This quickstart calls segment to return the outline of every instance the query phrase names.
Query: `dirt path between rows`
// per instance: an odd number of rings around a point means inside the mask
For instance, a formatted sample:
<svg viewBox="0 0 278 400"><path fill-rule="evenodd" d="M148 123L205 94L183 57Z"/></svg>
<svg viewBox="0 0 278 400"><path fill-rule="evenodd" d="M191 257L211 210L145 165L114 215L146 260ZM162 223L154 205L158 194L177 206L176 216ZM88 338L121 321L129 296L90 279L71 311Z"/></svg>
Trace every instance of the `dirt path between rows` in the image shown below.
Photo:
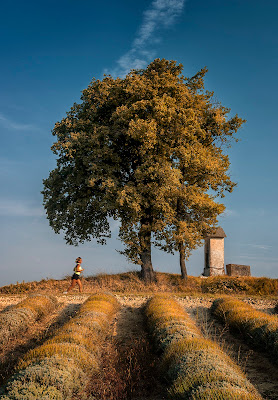
<svg viewBox="0 0 278 400"><path fill-rule="evenodd" d="M141 371L141 378L140 382L136 377L137 382L136 389L131 398L133 400L161 400L166 399L166 387L162 385L159 375L158 366L159 361L153 350L149 341L143 307L146 302L147 298L140 298L135 301L134 298L125 298L123 302L123 307L121 312L118 317L118 320L114 327L113 335L119 349L120 348L133 349L135 357L134 360L140 363L136 369Z"/></svg>
<svg viewBox="0 0 278 400"><path fill-rule="evenodd" d="M160 380L158 369L158 359L154 353L151 345L149 341L142 306L146 303L146 298L142 297L118 297L122 307L115 319L110 332L103 349L103 363L100 374L98 374L92 378L92 398L96 400L162 400L166 399L166 389L163 385Z"/></svg>

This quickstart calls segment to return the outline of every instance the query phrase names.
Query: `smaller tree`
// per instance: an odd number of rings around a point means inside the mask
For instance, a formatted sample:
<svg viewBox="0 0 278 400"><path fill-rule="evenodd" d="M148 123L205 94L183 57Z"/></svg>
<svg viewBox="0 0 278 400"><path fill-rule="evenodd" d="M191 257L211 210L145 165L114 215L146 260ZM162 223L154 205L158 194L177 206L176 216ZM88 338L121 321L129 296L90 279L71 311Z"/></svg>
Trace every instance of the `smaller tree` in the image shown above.
<svg viewBox="0 0 278 400"><path fill-rule="evenodd" d="M175 168L179 170L181 174L177 190L173 192L173 207L175 211L171 223L166 225L156 236L156 246L165 251L173 253L178 250L182 278L187 279L187 272L185 261L191 255L192 251L201 245L205 237L214 230L218 222L218 216L225 211L225 205L218 201L225 196L225 192L232 192L236 185L231 179L229 175L230 162L228 157L225 153L225 149L229 147L233 141L237 141L234 135L245 121L237 116L228 119L229 109L213 101L213 93L204 90L204 77L208 69L204 68L193 77L189 79L185 78L187 88L191 97L191 101L184 109L186 116L186 121L177 133L176 141L172 143L173 149L173 160ZM184 128L187 135L182 135Z"/></svg>

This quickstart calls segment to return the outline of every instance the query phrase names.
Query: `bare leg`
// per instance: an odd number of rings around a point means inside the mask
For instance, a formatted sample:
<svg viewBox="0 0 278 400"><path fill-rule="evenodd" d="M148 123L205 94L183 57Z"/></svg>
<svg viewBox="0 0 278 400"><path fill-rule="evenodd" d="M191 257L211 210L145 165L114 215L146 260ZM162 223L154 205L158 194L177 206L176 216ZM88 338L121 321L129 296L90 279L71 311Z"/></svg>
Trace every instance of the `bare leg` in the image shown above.
<svg viewBox="0 0 278 400"><path fill-rule="evenodd" d="M73 289L76 284L78 281L74 279L72 279L71 284L67 290L68 293L71 289Z"/></svg>
<svg viewBox="0 0 278 400"><path fill-rule="evenodd" d="M79 287L79 291L81 294L82 290L82 284L80 279L79 279L76 281Z"/></svg>

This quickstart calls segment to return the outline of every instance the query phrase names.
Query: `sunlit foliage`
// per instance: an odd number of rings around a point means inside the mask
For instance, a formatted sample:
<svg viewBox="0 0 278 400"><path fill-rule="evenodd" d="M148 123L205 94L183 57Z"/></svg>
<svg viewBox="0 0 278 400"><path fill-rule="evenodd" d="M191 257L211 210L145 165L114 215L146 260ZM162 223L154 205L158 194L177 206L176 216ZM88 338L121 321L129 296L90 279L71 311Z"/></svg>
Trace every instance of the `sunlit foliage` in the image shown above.
<svg viewBox="0 0 278 400"><path fill-rule="evenodd" d="M204 235L217 223L217 216L225 210L223 204L216 199L233 190L234 185L229 175L229 159L225 150L244 121L237 116L229 118L229 109L214 101L213 93L204 90L205 67L192 78L186 78L181 75L183 66L173 61L156 59L144 70L132 71L123 79L106 76L101 81L94 79L81 96L82 104L75 104L63 119L55 124L53 134L57 139L52 148L57 157L57 166L44 181L44 204L50 224L56 233L63 232L68 243L75 244L96 238L102 243L110 236L109 217L120 221L119 236L125 246L124 254L133 262L141 264L144 279L148 281L155 280L151 259L151 243L168 252L180 251L182 261L201 243Z"/></svg>

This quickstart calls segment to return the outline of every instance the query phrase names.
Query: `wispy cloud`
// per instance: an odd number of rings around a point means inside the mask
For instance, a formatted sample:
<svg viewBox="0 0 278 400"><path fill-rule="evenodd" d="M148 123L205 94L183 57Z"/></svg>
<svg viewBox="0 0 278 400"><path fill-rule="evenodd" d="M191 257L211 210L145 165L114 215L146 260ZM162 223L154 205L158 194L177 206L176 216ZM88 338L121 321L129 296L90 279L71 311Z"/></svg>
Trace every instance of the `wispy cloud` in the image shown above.
<svg viewBox="0 0 278 400"><path fill-rule="evenodd" d="M33 204L26 202L11 200L0 200L0 216L17 217L40 217L45 215L45 213L42 206L34 206Z"/></svg>
<svg viewBox="0 0 278 400"><path fill-rule="evenodd" d="M224 217L235 217L239 216L239 215L238 211L232 209L226 208L226 210L224 212L221 216Z"/></svg>
<svg viewBox="0 0 278 400"><path fill-rule="evenodd" d="M272 249L272 246L264 244L245 244L245 246L252 247L250 248L261 250L268 250Z"/></svg>
<svg viewBox="0 0 278 400"><path fill-rule="evenodd" d="M35 126L32 124L27 124L14 122L13 120L6 118L1 112L0 115L0 124L9 129L16 130L24 131L28 130L35 129Z"/></svg>
<svg viewBox="0 0 278 400"><path fill-rule="evenodd" d="M133 42L130 50L118 59L116 68L112 71L105 70L106 75L109 73L113 76L118 76L123 77L132 69L140 69L145 67L155 56L154 44L160 43L161 37L160 35L162 30L168 28L174 24L178 16L180 16L183 10L184 6L186 0L153 0L150 6L143 14L143 19Z"/></svg>

